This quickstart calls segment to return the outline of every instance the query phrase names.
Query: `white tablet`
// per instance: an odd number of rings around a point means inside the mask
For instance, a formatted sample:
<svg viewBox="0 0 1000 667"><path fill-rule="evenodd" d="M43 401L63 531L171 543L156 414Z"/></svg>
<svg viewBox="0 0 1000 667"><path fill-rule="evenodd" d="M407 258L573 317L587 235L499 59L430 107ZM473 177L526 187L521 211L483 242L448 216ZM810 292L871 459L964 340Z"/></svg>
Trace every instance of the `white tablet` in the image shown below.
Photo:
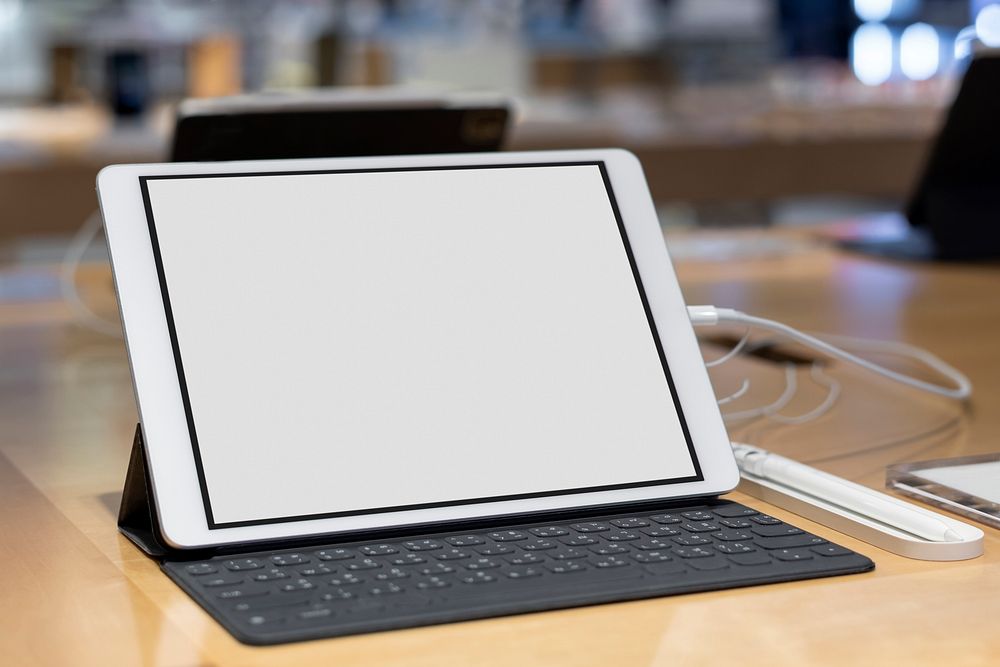
<svg viewBox="0 0 1000 667"><path fill-rule="evenodd" d="M728 439L668 256L640 165L634 156L620 149L251 162L126 165L105 168L97 178L162 536L175 547L185 548L724 493L739 481Z"/></svg>

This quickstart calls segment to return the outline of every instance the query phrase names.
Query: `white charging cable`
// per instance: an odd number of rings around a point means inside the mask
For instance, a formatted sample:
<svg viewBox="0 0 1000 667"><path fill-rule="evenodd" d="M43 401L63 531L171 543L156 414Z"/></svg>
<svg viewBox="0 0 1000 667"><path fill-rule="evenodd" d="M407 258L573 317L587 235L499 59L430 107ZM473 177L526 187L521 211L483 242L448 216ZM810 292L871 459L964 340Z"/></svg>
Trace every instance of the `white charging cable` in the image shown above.
<svg viewBox="0 0 1000 667"><path fill-rule="evenodd" d="M92 310L81 297L77 285L77 273L81 262L88 249L98 236L102 228L101 212L95 210L86 220L82 227L77 231L67 249L60 271L60 285L64 300L72 310L78 323L97 332L119 338L123 336L120 323L103 317Z"/></svg>
<svg viewBox="0 0 1000 667"><path fill-rule="evenodd" d="M857 365L867 370L904 385L938 395L958 400L965 400L971 396L972 386L967 377L956 369L925 350L904 344L872 341L842 337L834 338L848 345L877 352L886 352L918 360L950 380L956 386L950 387L924 381L890 369L858 356L811 335L799 331L780 322L752 316L736 310L705 305L687 307L693 325L701 327L723 324L733 324L771 331L782 335L796 342L835 358Z"/></svg>

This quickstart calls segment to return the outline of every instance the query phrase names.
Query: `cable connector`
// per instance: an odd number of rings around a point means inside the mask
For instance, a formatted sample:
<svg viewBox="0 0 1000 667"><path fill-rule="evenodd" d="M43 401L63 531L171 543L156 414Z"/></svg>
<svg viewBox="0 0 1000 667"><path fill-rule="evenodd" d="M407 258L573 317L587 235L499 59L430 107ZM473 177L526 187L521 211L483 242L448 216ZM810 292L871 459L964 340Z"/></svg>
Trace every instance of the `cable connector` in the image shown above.
<svg viewBox="0 0 1000 667"><path fill-rule="evenodd" d="M719 308L709 305L687 306L688 313L692 323L695 326L713 326L725 321L740 321L742 313L733 309L725 308Z"/></svg>

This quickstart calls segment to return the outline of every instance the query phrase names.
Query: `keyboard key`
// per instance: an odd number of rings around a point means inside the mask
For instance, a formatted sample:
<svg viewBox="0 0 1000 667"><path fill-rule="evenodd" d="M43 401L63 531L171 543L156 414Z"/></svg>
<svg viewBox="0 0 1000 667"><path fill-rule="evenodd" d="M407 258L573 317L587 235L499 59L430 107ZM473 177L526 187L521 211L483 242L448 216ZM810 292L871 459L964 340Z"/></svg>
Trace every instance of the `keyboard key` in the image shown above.
<svg viewBox="0 0 1000 667"><path fill-rule="evenodd" d="M722 556L715 556L708 558L704 558L688 561L689 566L698 570L716 570L728 568L730 565L728 561Z"/></svg>
<svg viewBox="0 0 1000 667"><path fill-rule="evenodd" d="M610 541L617 542L636 540L640 538L639 534L631 531L622 530L618 531L613 531L602 534L603 538Z"/></svg>
<svg viewBox="0 0 1000 667"><path fill-rule="evenodd" d="M259 612L266 610L275 610L303 606L313 601L313 594L309 591L294 593L284 593L280 595L270 595L238 599L232 606L233 611L244 612L248 611Z"/></svg>
<svg viewBox="0 0 1000 667"><path fill-rule="evenodd" d="M507 531L502 531L492 532L488 534L488 537L498 542L502 542L519 541L527 539L528 535L521 531L509 530Z"/></svg>
<svg viewBox="0 0 1000 667"><path fill-rule="evenodd" d="M218 569L214 566L208 563L199 563L186 566L185 570L189 575L199 576L218 573Z"/></svg>
<svg viewBox="0 0 1000 667"><path fill-rule="evenodd" d="M468 562L464 563L464 567L469 570L480 570L493 569L501 566L501 562L485 557L481 557Z"/></svg>
<svg viewBox="0 0 1000 667"><path fill-rule="evenodd" d="M655 537L667 537L681 534L679 530L674 529L662 526L646 528L640 530L640 532L648 536Z"/></svg>
<svg viewBox="0 0 1000 667"><path fill-rule="evenodd" d="M322 619L333 615L334 611L331 607L315 607L310 609L297 613L298 618L305 620L309 620Z"/></svg>
<svg viewBox="0 0 1000 667"><path fill-rule="evenodd" d="M435 550L443 548L443 544L437 540L429 539L417 540L403 542L403 546L410 551L414 551L414 552Z"/></svg>
<svg viewBox="0 0 1000 667"><path fill-rule="evenodd" d="M646 571L655 576L672 576L685 573L688 570L686 564L691 561L680 561L672 558L671 560L660 562L647 563L642 566Z"/></svg>
<svg viewBox="0 0 1000 667"><path fill-rule="evenodd" d="M298 569L298 575L305 577L317 576L334 574L336 572L336 568L332 568L324 565L318 565L309 567ZM280 570L271 570L279 575L283 572ZM260 574L255 579L262 580L264 579L259 579Z"/></svg>
<svg viewBox="0 0 1000 667"><path fill-rule="evenodd" d="M239 575L227 574L208 577L199 580L203 586L213 588L223 586L229 586L238 584L244 582L244 577Z"/></svg>
<svg viewBox="0 0 1000 667"><path fill-rule="evenodd" d="M315 554L318 559L325 561L350 559L355 558L355 553L346 549L340 548L336 548L334 549L330 549L318 551Z"/></svg>
<svg viewBox="0 0 1000 667"><path fill-rule="evenodd" d="M456 548L449 548L433 554L436 559L445 561L450 560L459 560L468 558L472 555L467 551Z"/></svg>
<svg viewBox="0 0 1000 667"><path fill-rule="evenodd" d="M315 588L315 584L307 578L299 578L295 580L281 585L280 590L284 592L289 592L305 590L310 590Z"/></svg>
<svg viewBox="0 0 1000 667"><path fill-rule="evenodd" d="M563 574L577 572L585 570L587 567L577 560L568 560L555 563L550 563L544 567L555 574Z"/></svg>
<svg viewBox="0 0 1000 667"><path fill-rule="evenodd" d="M576 535L574 536L560 538L561 542L569 546L581 546L592 545L599 542L596 538L585 535Z"/></svg>
<svg viewBox="0 0 1000 667"><path fill-rule="evenodd" d="M509 579L522 579L540 576L542 574L542 570L534 567L520 567L508 569L504 573Z"/></svg>
<svg viewBox="0 0 1000 667"><path fill-rule="evenodd" d="M495 582L498 579L494 575L484 572L478 571L480 572L475 572L459 577L459 580L467 584L482 584Z"/></svg>
<svg viewBox="0 0 1000 667"><path fill-rule="evenodd" d="M260 582L264 582L288 578L289 574L284 570L276 568L272 568L253 575L252 579Z"/></svg>
<svg viewBox="0 0 1000 667"><path fill-rule="evenodd" d="M364 578L352 573L343 573L345 574L335 576L329 580L329 583L334 586L342 586L359 584L365 582Z"/></svg>
<svg viewBox="0 0 1000 667"><path fill-rule="evenodd" d="M476 551L483 556L492 556L512 553L516 550L512 546L501 543L495 544L477 548Z"/></svg>
<svg viewBox="0 0 1000 667"><path fill-rule="evenodd" d="M486 540L481 537L476 535L461 535L459 536L452 536L444 539L445 541L454 546L458 547L471 546L485 544Z"/></svg>
<svg viewBox="0 0 1000 667"><path fill-rule="evenodd" d="M758 538L754 540L754 544L765 549L785 549L790 548L823 545L826 541L816 536L805 534L794 535L769 538Z"/></svg>
<svg viewBox="0 0 1000 667"><path fill-rule="evenodd" d="M650 526L649 521L639 518L625 518L623 519L616 519L609 522L614 526L624 529L632 529Z"/></svg>
<svg viewBox="0 0 1000 667"><path fill-rule="evenodd" d="M822 556L831 557L850 555L853 553L846 548L831 544L827 544L820 546L813 546L809 550Z"/></svg>
<svg viewBox="0 0 1000 667"><path fill-rule="evenodd" d="M374 545L362 546L360 550L362 554L369 556L390 555L399 553L399 550L395 546L388 544L378 544Z"/></svg>
<svg viewBox="0 0 1000 667"><path fill-rule="evenodd" d="M746 566L756 566L770 564L772 561L767 552L759 551L756 551L747 553L730 555L726 558L735 564Z"/></svg>
<svg viewBox="0 0 1000 667"><path fill-rule="evenodd" d="M709 532L716 531L720 529L719 525L709 522L700 521L698 522L689 522L681 524L681 528L689 532L696 533Z"/></svg>
<svg viewBox="0 0 1000 667"><path fill-rule="evenodd" d="M775 518L768 515L763 514L759 514L751 517L751 521L760 525L775 525L783 523Z"/></svg>
<svg viewBox="0 0 1000 667"><path fill-rule="evenodd" d="M342 589L336 589L332 591L325 592L319 596L319 599L325 601L339 601L348 600L357 597L352 592Z"/></svg>
<svg viewBox="0 0 1000 667"><path fill-rule="evenodd" d="M770 552L773 557L783 561L798 561L813 559L813 554L809 551L805 549L797 549L793 550L787 549L783 549L779 550L775 550Z"/></svg>
<svg viewBox="0 0 1000 667"><path fill-rule="evenodd" d="M353 615L357 614L362 615L383 615L387 606L386 597L392 597L383 595L378 596L368 595L359 595L357 599L347 602L344 610Z"/></svg>
<svg viewBox="0 0 1000 667"><path fill-rule="evenodd" d="M686 547L700 545L710 544L712 540L696 535L692 535L690 536L680 536L671 538L673 542Z"/></svg>
<svg viewBox="0 0 1000 667"><path fill-rule="evenodd" d="M666 525L679 523L683 520L679 516L671 514L661 514L659 515L651 516L650 519L656 523Z"/></svg>
<svg viewBox="0 0 1000 667"><path fill-rule="evenodd" d="M756 515L758 511L745 507L734 504L732 505L712 509L712 513L720 517L727 518L732 518Z"/></svg>
<svg viewBox="0 0 1000 667"><path fill-rule="evenodd" d="M435 576L431 576L416 583L417 588L426 590L429 589L436 589L449 587L452 584L447 580L441 577Z"/></svg>
<svg viewBox="0 0 1000 667"><path fill-rule="evenodd" d="M245 620L247 624L256 627L262 627L279 624L284 624L287 620L287 613L277 612L272 613L256 613L247 617Z"/></svg>
<svg viewBox="0 0 1000 667"><path fill-rule="evenodd" d="M699 546L695 546L691 547L678 547L671 552L679 557L687 559L694 558L700 558L714 556L713 552Z"/></svg>
<svg viewBox="0 0 1000 667"><path fill-rule="evenodd" d="M379 581L383 581L408 578L410 575L408 571L397 567L393 567L386 571L378 573L375 577L375 580Z"/></svg>
<svg viewBox="0 0 1000 667"><path fill-rule="evenodd" d="M245 571L263 568L263 564L259 560L251 558L246 559L242 559L228 560L223 563L223 566L230 571Z"/></svg>
<svg viewBox="0 0 1000 667"><path fill-rule="evenodd" d="M375 569L381 568L382 566L380 562L370 558L365 558L358 561L347 564L345 569L352 571Z"/></svg>
<svg viewBox="0 0 1000 667"><path fill-rule="evenodd" d="M646 539L635 542L631 542L629 546L642 550L662 550L671 548L672 544L664 540L654 539Z"/></svg>
<svg viewBox="0 0 1000 667"><path fill-rule="evenodd" d="M270 593L269 589L260 585L249 585L238 588L232 588L220 591L216 595L217 598L225 600L234 600L246 598L264 596Z"/></svg>
<svg viewBox="0 0 1000 667"><path fill-rule="evenodd" d="M803 531L793 526L786 524L776 524L774 525L762 525L753 527L752 532L757 535L764 537L773 537L802 534Z"/></svg>
<svg viewBox="0 0 1000 667"><path fill-rule="evenodd" d="M715 539L723 541L748 541L753 540L753 534L747 531L737 530L723 530L710 535Z"/></svg>
<svg viewBox="0 0 1000 667"><path fill-rule="evenodd" d="M557 537L569 534L569 531L561 527L553 526L548 526L544 527L538 527L529 529L529 532L538 537Z"/></svg>
<svg viewBox="0 0 1000 667"><path fill-rule="evenodd" d="M551 558L561 561L583 558L587 556L587 552L580 549L572 548L563 548L548 554Z"/></svg>
<svg viewBox="0 0 1000 667"><path fill-rule="evenodd" d="M601 544L589 547L590 551L598 555L613 555L626 553L630 552L628 548L615 544Z"/></svg>
<svg viewBox="0 0 1000 667"><path fill-rule="evenodd" d="M389 559L389 564L393 566L401 566L421 564L427 562L425 558L415 553L410 553L404 554Z"/></svg>
<svg viewBox="0 0 1000 667"><path fill-rule="evenodd" d="M607 569L626 566L630 563L618 556L607 556L605 557L592 559L590 562L594 567L601 569Z"/></svg>
<svg viewBox="0 0 1000 667"><path fill-rule="evenodd" d="M515 565L524 565L537 564L542 562L546 559L536 554L532 553L525 553L507 557L508 562Z"/></svg>
<svg viewBox="0 0 1000 667"><path fill-rule="evenodd" d="M721 544L716 544L715 547L718 551L724 554L730 554L748 553L756 550L753 547L746 543L736 542L728 542Z"/></svg>
<svg viewBox="0 0 1000 667"><path fill-rule="evenodd" d="M554 541L543 539L537 539L535 540L530 540L519 545L522 548L526 550L533 551L547 550L556 548L559 545Z"/></svg>
<svg viewBox="0 0 1000 667"><path fill-rule="evenodd" d="M690 511L681 513L682 517L691 521L700 522L713 521L715 518L710 512L700 511Z"/></svg>
<svg viewBox="0 0 1000 667"><path fill-rule="evenodd" d="M395 583L386 583L369 589L368 588L368 593L375 596L392 595L399 594L405 591L403 587Z"/></svg>
<svg viewBox="0 0 1000 667"><path fill-rule="evenodd" d="M299 553L291 553L287 554L280 554L272 556L271 559L272 564L279 566L287 566L304 564L310 562L309 558L303 554Z"/></svg>
<svg viewBox="0 0 1000 667"><path fill-rule="evenodd" d="M435 575L446 574L455 572L455 568L444 563L435 563L428 566L416 569L420 574L427 575Z"/></svg>
<svg viewBox="0 0 1000 667"><path fill-rule="evenodd" d="M666 551L644 551L642 552L634 553L630 556L639 563L647 563L662 562L671 560L671 556Z"/></svg>
<svg viewBox="0 0 1000 667"><path fill-rule="evenodd" d="M744 529L755 525L746 519L723 519L718 522L723 527L734 529Z"/></svg>
<svg viewBox="0 0 1000 667"><path fill-rule="evenodd" d="M611 529L606 523L600 522L585 522L583 523L579 523L573 524L569 527L578 532L585 533L601 532L609 530Z"/></svg>

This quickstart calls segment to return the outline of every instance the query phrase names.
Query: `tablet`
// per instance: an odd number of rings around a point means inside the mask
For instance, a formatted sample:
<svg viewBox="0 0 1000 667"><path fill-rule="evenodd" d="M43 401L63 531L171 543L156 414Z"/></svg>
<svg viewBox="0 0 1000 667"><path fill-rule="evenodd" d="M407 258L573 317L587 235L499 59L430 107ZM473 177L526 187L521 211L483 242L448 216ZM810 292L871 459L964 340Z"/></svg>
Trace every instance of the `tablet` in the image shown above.
<svg viewBox="0 0 1000 667"><path fill-rule="evenodd" d="M727 436L667 253L640 163L621 149L572 151L111 166L100 171L98 185L159 521L164 539L178 549L309 536L718 494L733 489L739 479Z"/></svg>

